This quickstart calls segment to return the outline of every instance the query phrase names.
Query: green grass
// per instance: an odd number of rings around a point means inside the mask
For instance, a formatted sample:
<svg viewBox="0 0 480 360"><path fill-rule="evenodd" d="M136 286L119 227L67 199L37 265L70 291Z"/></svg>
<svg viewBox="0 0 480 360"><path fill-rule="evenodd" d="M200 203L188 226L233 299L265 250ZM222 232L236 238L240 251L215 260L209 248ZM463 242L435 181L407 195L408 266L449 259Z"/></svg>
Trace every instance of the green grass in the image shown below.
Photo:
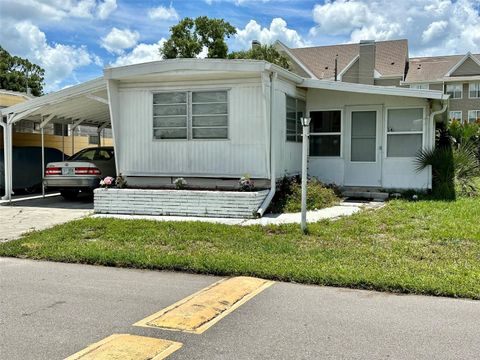
<svg viewBox="0 0 480 360"><path fill-rule="evenodd" d="M410 202L403 200L390 201L382 210L368 211L335 221L325 221L310 225L310 234L303 237L297 225L269 227L244 227L202 223L184 223L86 218L40 232L32 233L19 240L0 244L0 256L9 256L125 267L177 270L222 275L249 275L278 280L389 291L480 299L480 199L463 198L453 202L427 201Z"/></svg>

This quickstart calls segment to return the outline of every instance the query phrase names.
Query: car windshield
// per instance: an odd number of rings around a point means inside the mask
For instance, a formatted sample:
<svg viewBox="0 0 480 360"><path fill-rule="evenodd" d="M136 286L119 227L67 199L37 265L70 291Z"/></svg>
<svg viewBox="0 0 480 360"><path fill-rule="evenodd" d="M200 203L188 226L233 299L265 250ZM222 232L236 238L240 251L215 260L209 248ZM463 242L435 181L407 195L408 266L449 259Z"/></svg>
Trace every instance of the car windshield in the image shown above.
<svg viewBox="0 0 480 360"><path fill-rule="evenodd" d="M85 149L73 155L68 159L72 161L74 160L77 161L84 161L105 160L103 161L110 160L113 156L113 150L111 149L99 148L97 149Z"/></svg>

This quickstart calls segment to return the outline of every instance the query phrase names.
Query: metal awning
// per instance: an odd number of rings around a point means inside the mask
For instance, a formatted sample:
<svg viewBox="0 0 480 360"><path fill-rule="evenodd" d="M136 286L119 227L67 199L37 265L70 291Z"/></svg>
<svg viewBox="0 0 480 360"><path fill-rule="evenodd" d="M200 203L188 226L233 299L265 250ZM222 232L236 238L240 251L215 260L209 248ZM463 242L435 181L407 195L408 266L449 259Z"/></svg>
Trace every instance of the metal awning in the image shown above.
<svg viewBox="0 0 480 360"><path fill-rule="evenodd" d="M5 195L2 199L11 200L12 192L12 129L14 124L21 120L29 120L40 124L42 140L42 153L44 153L43 129L48 123L69 124L73 130L80 125L96 127L98 132L111 127L110 112L106 80L102 77L36 98L0 110L0 123L4 132ZM44 168L44 156L42 155L42 169ZM74 135L71 142L73 147Z"/></svg>

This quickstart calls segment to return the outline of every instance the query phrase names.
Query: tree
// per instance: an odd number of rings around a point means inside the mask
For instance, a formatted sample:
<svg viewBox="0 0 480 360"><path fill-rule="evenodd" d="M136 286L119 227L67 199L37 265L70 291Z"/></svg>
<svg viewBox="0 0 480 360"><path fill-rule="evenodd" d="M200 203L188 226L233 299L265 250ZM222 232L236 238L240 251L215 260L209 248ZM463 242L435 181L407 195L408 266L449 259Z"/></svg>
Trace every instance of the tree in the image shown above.
<svg viewBox="0 0 480 360"><path fill-rule="evenodd" d="M211 19L205 16L201 16L194 19L186 17L177 24L170 28L171 36L160 49L160 53L163 57L168 59L177 58L194 58L201 52L204 46L208 49L207 57L212 58L227 58L228 48L224 37L228 38L236 33L236 29L230 24L222 19Z"/></svg>
<svg viewBox="0 0 480 360"><path fill-rule="evenodd" d="M288 59L284 56L272 45L257 45L248 50L244 51L233 52L228 55L228 59L247 59L264 60L269 62L280 66L288 70L290 69L290 64Z"/></svg>
<svg viewBox="0 0 480 360"><path fill-rule="evenodd" d="M28 83L28 87L34 96L39 96L43 94L44 69L26 59L16 56L12 56L10 53L0 46L0 88L20 92L27 92L27 81Z"/></svg>

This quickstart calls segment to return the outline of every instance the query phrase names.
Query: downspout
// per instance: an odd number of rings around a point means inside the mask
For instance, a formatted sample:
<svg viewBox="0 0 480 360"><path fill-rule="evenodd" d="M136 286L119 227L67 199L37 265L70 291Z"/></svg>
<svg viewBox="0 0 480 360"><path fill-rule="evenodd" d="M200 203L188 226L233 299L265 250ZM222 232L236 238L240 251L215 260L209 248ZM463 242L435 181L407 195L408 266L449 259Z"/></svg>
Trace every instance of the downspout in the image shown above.
<svg viewBox="0 0 480 360"><path fill-rule="evenodd" d="M3 151L4 159L3 163L4 169L4 183L5 193L2 199L6 200L7 198L7 181L8 183L7 174L7 137L7 133L6 135L7 129L6 125L4 122L4 117L5 116L1 115L0 120L0 126L2 127L3 131L4 153Z"/></svg>
<svg viewBox="0 0 480 360"><path fill-rule="evenodd" d="M269 120L270 124L269 128L270 134L270 172L271 184L269 192L260 207L257 211L257 216L262 217L270 204L275 194L276 190L276 150L274 144L275 138L273 129L274 123L275 99L275 95L276 81L278 74L273 70L270 74L270 109Z"/></svg>

